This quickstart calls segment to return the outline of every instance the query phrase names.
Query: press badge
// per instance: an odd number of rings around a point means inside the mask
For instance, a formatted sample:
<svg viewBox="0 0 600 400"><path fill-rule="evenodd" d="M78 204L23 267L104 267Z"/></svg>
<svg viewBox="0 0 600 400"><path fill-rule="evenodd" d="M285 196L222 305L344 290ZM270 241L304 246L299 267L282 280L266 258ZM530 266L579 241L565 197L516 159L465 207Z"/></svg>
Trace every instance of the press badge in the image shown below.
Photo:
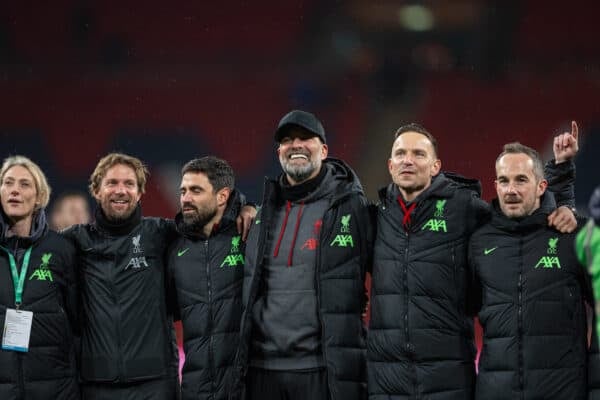
<svg viewBox="0 0 600 400"><path fill-rule="evenodd" d="M2 349L23 352L27 352L28 350L31 330L33 317L33 312L13 309L7 309L2 339Z"/></svg>

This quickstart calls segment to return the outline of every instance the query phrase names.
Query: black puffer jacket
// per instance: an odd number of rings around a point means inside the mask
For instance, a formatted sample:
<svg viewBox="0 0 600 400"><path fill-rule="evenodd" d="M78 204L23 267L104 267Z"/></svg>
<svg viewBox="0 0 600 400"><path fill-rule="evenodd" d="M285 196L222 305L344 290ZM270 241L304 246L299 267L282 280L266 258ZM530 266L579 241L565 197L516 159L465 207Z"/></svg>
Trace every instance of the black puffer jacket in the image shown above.
<svg viewBox="0 0 600 400"><path fill-rule="evenodd" d="M242 205L239 192L233 191L224 214L215 231L207 238L200 234L186 231L183 226L181 213L176 216L176 223L181 236L170 249L168 263L171 286L175 296L177 313L182 322L185 354L186 355L182 379L182 395L184 400L201 399L221 400L226 399L232 384L232 373L235 355L239 341L239 333L242 308L242 288L245 245L237 231L235 220Z"/></svg>
<svg viewBox="0 0 600 400"><path fill-rule="evenodd" d="M74 342L74 330L76 326L77 288L75 274L75 250L69 242L54 232L48 230L44 210L40 210L35 214L31 235L27 237L6 237L7 226L4 214L0 215L0 267L0 322L4 327L7 308L15 309L15 293L7 251L13 255L19 272L23 261L24 255L31 246L30 259L25 280L20 309L34 312L28 351L24 353L0 349L0 400L75 400L80 398L77 377Z"/></svg>
<svg viewBox="0 0 600 400"><path fill-rule="evenodd" d="M496 200L492 221L479 229L473 234L470 246L470 257L474 273L482 288L482 307L478 315L485 333L476 387L476 398L484 400L507 399L532 400L536 399L573 400L591 398L600 399L600 389L587 383L587 374L598 384L598 370L586 366L599 366L597 336L593 335L593 345L588 351L585 300L593 304L590 284L583 267L578 263L574 250L575 233L561 234L547 226L547 216L555 207L552 196L544 195L540 209L522 219L508 219L500 210Z"/></svg>
<svg viewBox="0 0 600 400"><path fill-rule="evenodd" d="M364 282L367 266L370 261L370 248L372 240L370 210L361 185L354 171L342 161L330 158L324 161L323 167L329 169L334 178L331 183L335 188L328 200L327 210L324 215L318 241L315 245L316 257L316 280L317 312L320 323L320 342L326 369L331 400L360 400L366 398L365 332L361 316L366 300ZM242 319L240 348L236 360L237 383L230 398L235 399L242 397L244 378L248 367L250 342L252 333L252 309L257 299L264 271L265 250L272 221L274 210L284 204L278 189L279 181L266 179L262 208L251 230L246 249L247 256L244 283L244 313ZM299 249L303 243L297 243Z"/></svg>
<svg viewBox="0 0 600 400"><path fill-rule="evenodd" d="M176 234L173 222L157 218L141 217L141 210L139 206L128 221L110 226L98 208L96 215L96 223L75 226L62 233L70 238L77 248L82 302L81 343L81 377L84 382L113 382L126 383L175 376L177 357L172 319L168 316L165 296L166 288L166 251Z"/></svg>
<svg viewBox="0 0 600 400"><path fill-rule="evenodd" d="M375 239L371 300L371 317L368 340L369 399L471 399L475 377L472 319L468 317L466 296L468 283L467 252L468 238L475 228L489 217L489 206L479 198L479 182L442 173L433 179L432 184L410 204L417 204L410 218L405 216L398 199L400 195L397 185L391 184L380 192L380 202L377 215L377 233ZM409 229L403 229L403 219L410 220Z"/></svg>

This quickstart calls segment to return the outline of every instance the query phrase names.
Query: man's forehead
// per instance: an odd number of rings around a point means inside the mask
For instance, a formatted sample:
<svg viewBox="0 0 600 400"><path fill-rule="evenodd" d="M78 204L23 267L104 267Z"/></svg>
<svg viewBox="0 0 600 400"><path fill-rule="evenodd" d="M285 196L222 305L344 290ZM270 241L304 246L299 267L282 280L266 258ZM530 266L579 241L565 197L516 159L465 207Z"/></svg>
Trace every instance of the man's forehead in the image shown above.
<svg viewBox="0 0 600 400"><path fill-rule="evenodd" d="M132 175L136 180L137 178L136 173L134 168L131 166L126 164L118 163L109 167L106 171L105 177L109 175Z"/></svg>
<svg viewBox="0 0 600 400"><path fill-rule="evenodd" d="M425 148L429 150L433 148L431 141L424 135L420 133L412 131L408 131L399 135L395 140L393 144L393 149L400 148Z"/></svg>
<svg viewBox="0 0 600 400"><path fill-rule="evenodd" d="M498 175L502 174L505 175L507 174L512 175L533 175L534 164L532 159L525 154L521 153L509 153L504 155L497 161L496 166L496 170Z"/></svg>
<svg viewBox="0 0 600 400"><path fill-rule="evenodd" d="M181 186L200 186L210 184L207 175L203 172L190 172L185 173L182 177Z"/></svg>

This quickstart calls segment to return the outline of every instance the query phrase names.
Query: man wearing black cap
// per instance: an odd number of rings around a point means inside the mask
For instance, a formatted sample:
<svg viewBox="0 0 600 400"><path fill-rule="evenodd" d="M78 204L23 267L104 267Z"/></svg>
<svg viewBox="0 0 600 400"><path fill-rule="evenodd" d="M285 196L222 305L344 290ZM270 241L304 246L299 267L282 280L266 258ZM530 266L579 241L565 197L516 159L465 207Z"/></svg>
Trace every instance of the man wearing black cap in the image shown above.
<svg viewBox="0 0 600 400"><path fill-rule="evenodd" d="M315 116L307 112L295 110L283 117L276 131L277 152L283 172L278 179L266 179L262 207L249 234L246 251L241 342L236 363L239 374L238 384L231 397L236 399L246 395L246 400L269 399L357 400L366 398L365 354L364 333L361 315L365 305L364 277L369 259L372 238L368 203L358 178L352 169L342 161L327 157L328 151L323 126Z"/></svg>

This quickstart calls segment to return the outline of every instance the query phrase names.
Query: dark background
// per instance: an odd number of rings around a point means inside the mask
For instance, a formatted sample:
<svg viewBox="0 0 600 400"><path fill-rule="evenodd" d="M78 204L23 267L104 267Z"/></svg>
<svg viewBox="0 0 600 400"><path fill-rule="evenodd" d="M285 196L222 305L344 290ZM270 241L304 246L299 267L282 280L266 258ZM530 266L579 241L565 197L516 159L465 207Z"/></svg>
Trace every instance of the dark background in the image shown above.
<svg viewBox="0 0 600 400"><path fill-rule="evenodd" d="M83 190L98 159L110 151L123 151L139 157L149 165L152 173L143 203L145 214L172 217L178 208L179 170L186 160L211 153L228 160L237 172L238 185L252 200L260 201L263 176L279 173L272 135L279 119L293 107L308 110L320 117L326 129L331 156L344 158L357 170L371 199L375 200L375 191L389 181L386 164L396 127L415 120L429 129L439 140L444 168L482 179L485 199L493 197L493 161L505 142L517 140L540 150L546 159L551 158L551 137L570 128L572 118L580 124L582 149L578 158L577 201L583 211L593 187L600 183L597 164L600 153L600 2L580 0L566 2L457 0L449 1L148 1L105 1L57 0L49 2L8 0L0 3L0 157L24 153L42 166L56 194L68 189Z"/></svg>

